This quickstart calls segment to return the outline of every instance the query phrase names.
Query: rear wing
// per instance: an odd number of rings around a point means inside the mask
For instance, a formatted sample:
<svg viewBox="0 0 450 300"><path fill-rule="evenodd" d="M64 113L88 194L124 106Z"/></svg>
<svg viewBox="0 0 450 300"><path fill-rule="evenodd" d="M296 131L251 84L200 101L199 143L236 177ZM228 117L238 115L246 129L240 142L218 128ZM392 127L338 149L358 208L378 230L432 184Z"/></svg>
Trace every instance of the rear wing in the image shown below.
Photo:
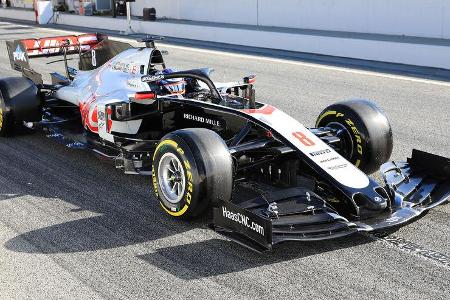
<svg viewBox="0 0 450 300"><path fill-rule="evenodd" d="M94 33L90 34L74 35L50 37L31 39L27 39L8 41L6 43L12 69L19 71L31 70L29 60L33 58L41 57L60 56L67 54L79 54L93 49L100 43L108 37L106 36Z"/></svg>
<svg viewBox="0 0 450 300"><path fill-rule="evenodd" d="M7 41L6 43L12 69L22 72L23 76L31 79L36 83L42 83L42 75L34 71L30 66L30 59L42 57L63 56L64 58L60 61L64 61L66 68L67 78L69 74L67 63L67 55L79 54L79 69L85 71L92 70L99 67L121 52L132 47L130 44L116 41L109 40L106 35L94 33L88 33L90 34L72 35L19 40Z"/></svg>

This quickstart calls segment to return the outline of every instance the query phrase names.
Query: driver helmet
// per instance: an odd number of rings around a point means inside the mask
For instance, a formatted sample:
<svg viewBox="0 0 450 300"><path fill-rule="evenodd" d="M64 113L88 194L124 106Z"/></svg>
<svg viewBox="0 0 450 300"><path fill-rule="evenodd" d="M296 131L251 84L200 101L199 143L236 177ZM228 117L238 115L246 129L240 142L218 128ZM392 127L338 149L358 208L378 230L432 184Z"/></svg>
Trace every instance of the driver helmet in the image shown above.
<svg viewBox="0 0 450 300"><path fill-rule="evenodd" d="M157 82L158 85L168 93L174 95L181 95L185 93L186 83L184 79L182 78L173 78L171 79L163 79ZM177 70L168 68L161 71L156 72L155 76L156 75L165 75L177 72Z"/></svg>

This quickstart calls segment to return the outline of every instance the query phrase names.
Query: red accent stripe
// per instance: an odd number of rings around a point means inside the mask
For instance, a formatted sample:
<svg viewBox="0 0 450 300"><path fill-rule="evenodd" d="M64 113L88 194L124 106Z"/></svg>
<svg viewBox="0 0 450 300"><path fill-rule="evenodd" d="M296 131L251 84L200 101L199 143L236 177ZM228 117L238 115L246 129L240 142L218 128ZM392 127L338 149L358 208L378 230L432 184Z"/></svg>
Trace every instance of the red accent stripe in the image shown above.
<svg viewBox="0 0 450 300"><path fill-rule="evenodd" d="M149 93L136 93L134 97L136 101L137 100L141 100L154 99L156 98L156 94L152 92L147 92Z"/></svg>
<svg viewBox="0 0 450 300"><path fill-rule="evenodd" d="M264 105L264 106L258 109L243 109L242 111L246 112L244 113L253 114L257 113L260 114L264 114L269 115L273 113L276 109L276 108L270 105Z"/></svg>
<svg viewBox="0 0 450 300"><path fill-rule="evenodd" d="M107 108L106 114L107 120L107 128L106 128L108 133L112 132L111 131L112 125L112 109L109 105Z"/></svg>
<svg viewBox="0 0 450 300"><path fill-rule="evenodd" d="M83 126L87 127L90 130L95 133L98 133L98 127L92 124L91 123L90 116L89 112L90 112L91 105L95 102L96 98L96 97L93 93L90 98L84 103L79 103ZM91 116L97 119L97 109L95 106L94 111L95 115ZM94 122L94 120L91 121Z"/></svg>
<svg viewBox="0 0 450 300"><path fill-rule="evenodd" d="M99 108L95 107L93 112L92 115L92 122L97 123L98 123L98 109Z"/></svg>

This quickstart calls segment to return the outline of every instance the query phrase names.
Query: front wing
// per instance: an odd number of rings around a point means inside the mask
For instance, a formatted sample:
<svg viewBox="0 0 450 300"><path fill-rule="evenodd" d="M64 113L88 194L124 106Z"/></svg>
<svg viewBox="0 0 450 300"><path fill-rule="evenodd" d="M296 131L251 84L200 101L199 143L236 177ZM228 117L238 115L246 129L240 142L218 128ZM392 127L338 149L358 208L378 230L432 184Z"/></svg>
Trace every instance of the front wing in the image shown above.
<svg viewBox="0 0 450 300"><path fill-rule="evenodd" d="M216 231L237 242L254 250L261 251L271 250L272 246L285 241L305 241L322 240L340 237L359 232L379 231L400 226L422 215L430 209L449 200L450 196L450 159L423 152L413 149L412 157L405 162L388 162L381 167L381 172L390 195L391 206L375 216L363 220L351 221L338 214L316 195L303 188L292 188L258 197L240 202L225 202L213 208L213 217L212 226Z"/></svg>

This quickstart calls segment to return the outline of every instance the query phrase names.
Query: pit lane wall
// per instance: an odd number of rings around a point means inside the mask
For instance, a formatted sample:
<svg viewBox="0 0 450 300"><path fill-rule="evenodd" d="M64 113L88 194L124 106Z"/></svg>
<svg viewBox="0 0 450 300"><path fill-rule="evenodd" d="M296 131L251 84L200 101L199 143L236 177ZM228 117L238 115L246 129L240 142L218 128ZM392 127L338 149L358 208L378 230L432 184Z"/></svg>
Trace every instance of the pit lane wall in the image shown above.
<svg viewBox="0 0 450 300"><path fill-rule="evenodd" d="M409 42L393 38L374 38L362 36L341 35L329 34L317 34L309 32L300 32L293 29L281 30L271 30L266 27L261 27L240 25L221 26L207 22L185 23L165 21L147 22L139 20L132 20L132 29L137 32L172 37L239 45L327 55L385 62L438 68L450 70L450 41L440 38L438 43ZM70 14L62 14L55 20L59 24L94 28L125 31L128 25L125 19L108 17L82 16ZM234 8L230 11L226 11L212 4L223 1L216 0L191 0L195 3L210 1L209 10L221 11L220 15L242 14L249 15L252 11L248 5L255 1L260 4L265 1L249 0L228 0L222 2L227 4L227 9ZM430 12L436 13L434 5L442 4L435 19L447 14L450 1L432 0L412 0L406 1L399 0L391 2L411 3L407 6L412 8L413 3L429 3L423 7L431 7ZM0 9L0 17L34 21L35 16L33 11L9 9ZM430 34L447 37L450 26L430 25L420 24L416 26L421 28L423 35ZM278 22L288 22L289 9L283 9L283 14L273 8L271 22L275 22L274 16L284 15ZM388 25L385 32L405 32L394 26L388 22L395 22L387 17L378 21ZM336 22L336 28L341 28L342 23L331 21L320 26L332 26L332 22ZM291 4L295 6L310 0L300 1L290 0ZM318 2L332 2L336 5L340 0L314 0ZM418 28L414 31L411 27L408 32L412 35L418 35ZM165 10L156 8L159 17L163 16ZM189 2L190 0L177 1L173 0L156 1L162 3L173 1L178 2ZM394 4L386 5L387 10L397 9ZM289 0L278 0L273 2L281 7L281 3ZM423 16L416 21L426 22ZM147 0L140 0L135 3L143 3ZM357 0L346 0L345 3L353 2ZM423 8L423 14L427 14L427 10ZM207 15L208 11L204 11L201 15ZM216 19L215 21L224 21L224 19ZM361 23L364 18L358 17ZM401 25L406 31L407 26ZM396 22L402 24L405 20ZM371 0L364 0L368 2L375 2ZM382 2L388 2L384 0L376 0ZM188 11L187 7L181 11ZM235 18L228 21L235 22ZM142 6L153 5L149 3ZM314 18L310 16L312 23ZM444 22L450 22L449 18ZM247 20L253 19L249 16Z"/></svg>
<svg viewBox="0 0 450 300"><path fill-rule="evenodd" d="M132 15L142 16L143 7L155 7L157 11L157 16L175 19L250 25L283 27L290 28L323 30L381 34L413 36L431 38L443 38L450 39L450 0L444 0L225 0L137 0L132 6Z"/></svg>

